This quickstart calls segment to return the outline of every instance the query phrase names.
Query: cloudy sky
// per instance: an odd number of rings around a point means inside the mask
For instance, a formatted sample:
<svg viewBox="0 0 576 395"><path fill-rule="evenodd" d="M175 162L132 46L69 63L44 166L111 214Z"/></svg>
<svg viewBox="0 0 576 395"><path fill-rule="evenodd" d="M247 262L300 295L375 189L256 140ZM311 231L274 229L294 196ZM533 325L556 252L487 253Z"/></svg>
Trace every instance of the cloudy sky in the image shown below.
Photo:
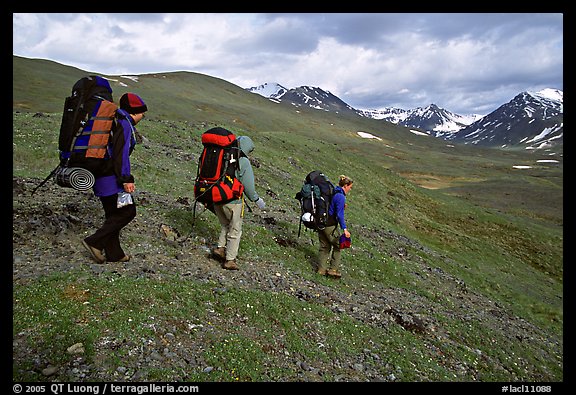
<svg viewBox="0 0 576 395"><path fill-rule="evenodd" d="M223 79L245 88L273 81L287 88L314 86L329 91L356 109L377 109L388 107L407 109L426 106L432 103L461 115L476 114L486 115L523 91L537 91L546 88L563 90L563 13L365 13L305 13L301 14L231 13L198 14L124 13L107 14L15 13L13 17L13 55L47 59L103 75L131 75L177 71L192 71Z"/></svg>

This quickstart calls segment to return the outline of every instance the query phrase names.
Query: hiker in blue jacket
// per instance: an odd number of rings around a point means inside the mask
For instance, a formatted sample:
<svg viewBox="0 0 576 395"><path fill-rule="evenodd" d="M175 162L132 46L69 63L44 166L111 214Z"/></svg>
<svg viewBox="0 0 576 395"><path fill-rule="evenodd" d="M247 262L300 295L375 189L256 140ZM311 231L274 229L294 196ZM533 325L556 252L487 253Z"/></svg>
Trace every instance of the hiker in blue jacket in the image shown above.
<svg viewBox="0 0 576 395"><path fill-rule="evenodd" d="M123 250L120 243L120 231L136 217L136 205L131 195L135 190L135 180L131 173L130 156L136 143L135 134L135 125L144 118L144 114L148 109L146 104L138 95L131 93L125 93L120 99L120 107L117 111L117 122L109 141L108 148L110 160L106 160L100 172L98 172L93 189L94 193L101 201L105 216L105 221L95 233L85 238L82 243L96 263L113 262L126 262L131 259ZM128 198L128 202L121 200Z"/></svg>
<svg viewBox="0 0 576 395"><path fill-rule="evenodd" d="M221 226L221 230L218 241L217 248L213 249L212 254L214 257L222 261L222 268L229 270L239 270L236 260L239 249L242 234L243 212L244 203L243 198L234 200L224 203L218 203L214 204L214 209ZM254 149L254 144L250 137L246 136L239 136L237 139L241 152L238 169L236 172L236 177L244 186L244 195L250 200L254 202L261 210L265 208L265 202L258 194L255 189L255 183L253 170L248 156Z"/></svg>
<svg viewBox="0 0 576 395"><path fill-rule="evenodd" d="M340 175L338 185L334 189L333 196L328 211L328 215L330 220L325 228L318 231L319 241L319 253L317 274L324 275L334 278L340 278L341 274L339 270L341 261L340 234L337 232L338 224L342 230L345 237L351 238L345 219L346 197L352 188L353 180L345 175Z"/></svg>

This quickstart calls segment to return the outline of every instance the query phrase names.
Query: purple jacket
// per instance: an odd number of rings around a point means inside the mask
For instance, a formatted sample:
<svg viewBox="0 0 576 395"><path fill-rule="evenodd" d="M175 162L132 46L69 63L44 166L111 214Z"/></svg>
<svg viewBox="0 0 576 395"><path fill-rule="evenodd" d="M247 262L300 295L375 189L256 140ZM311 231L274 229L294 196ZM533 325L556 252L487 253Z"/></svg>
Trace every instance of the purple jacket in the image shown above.
<svg viewBox="0 0 576 395"><path fill-rule="evenodd" d="M116 194L123 191L123 183L127 183L134 182L134 178L131 174L130 157L136 143L134 134L136 129L131 116L122 109L118 109L116 126L113 131L108 146L108 153L110 158L105 165L106 168L102 176L96 178L93 190L96 196L108 196Z"/></svg>

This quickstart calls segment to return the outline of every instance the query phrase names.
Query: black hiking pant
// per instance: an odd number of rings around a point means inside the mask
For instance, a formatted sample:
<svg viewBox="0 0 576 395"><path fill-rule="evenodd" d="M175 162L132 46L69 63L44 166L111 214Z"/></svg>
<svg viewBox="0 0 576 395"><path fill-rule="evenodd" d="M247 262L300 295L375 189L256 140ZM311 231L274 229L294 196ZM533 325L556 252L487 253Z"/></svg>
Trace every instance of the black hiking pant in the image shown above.
<svg viewBox="0 0 576 395"><path fill-rule="evenodd" d="M103 251L108 262L117 262L126 255L123 250L120 243L120 231L134 219L136 215L136 204L131 204L117 209L117 194L98 198L102 201L105 216L105 220L101 227L92 235L84 239L87 244L93 247Z"/></svg>

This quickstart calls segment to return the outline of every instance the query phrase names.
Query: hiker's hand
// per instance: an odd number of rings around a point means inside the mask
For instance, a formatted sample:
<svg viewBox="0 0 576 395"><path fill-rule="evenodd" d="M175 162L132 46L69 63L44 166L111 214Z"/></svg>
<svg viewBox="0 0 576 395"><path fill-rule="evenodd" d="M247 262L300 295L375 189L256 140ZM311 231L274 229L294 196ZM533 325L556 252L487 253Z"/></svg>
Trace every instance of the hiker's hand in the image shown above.
<svg viewBox="0 0 576 395"><path fill-rule="evenodd" d="M125 183L123 184L124 190L125 192L132 193L135 191L135 184L133 183Z"/></svg>
<svg viewBox="0 0 576 395"><path fill-rule="evenodd" d="M259 209L264 209L266 205L263 199L259 197L255 202Z"/></svg>
<svg viewBox="0 0 576 395"><path fill-rule="evenodd" d="M347 230L349 229L344 229L344 235L348 238L352 237L351 236L349 231Z"/></svg>

